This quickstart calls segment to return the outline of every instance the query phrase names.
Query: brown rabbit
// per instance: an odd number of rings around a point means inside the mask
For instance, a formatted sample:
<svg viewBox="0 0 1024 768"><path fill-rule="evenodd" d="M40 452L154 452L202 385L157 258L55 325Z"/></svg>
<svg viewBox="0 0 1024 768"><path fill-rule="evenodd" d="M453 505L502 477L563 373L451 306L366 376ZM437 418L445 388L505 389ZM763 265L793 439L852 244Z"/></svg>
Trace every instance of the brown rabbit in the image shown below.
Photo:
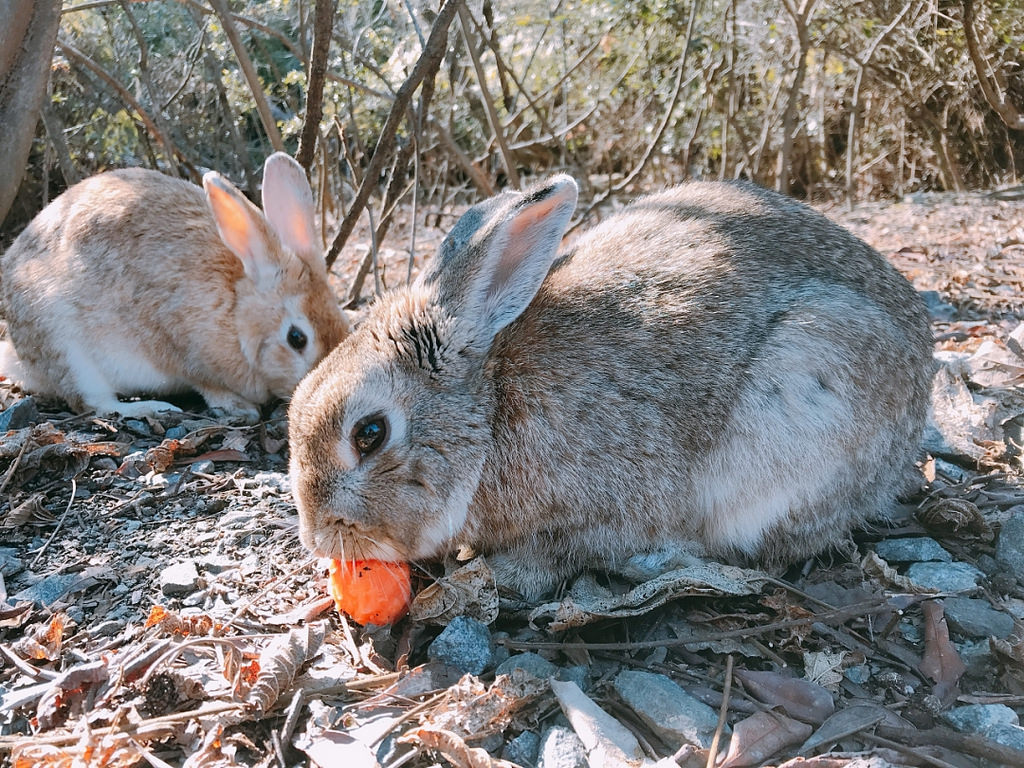
<svg viewBox="0 0 1024 768"><path fill-rule="evenodd" d="M302 168L289 156L278 152L266 160L263 189L264 215L221 175L209 171L202 180L205 189L151 170L127 169L99 174L69 188L38 215L0 259L5 312L17 359L0 371L22 382L27 389L61 397L75 409L139 416L175 407L160 401L120 402L117 396L197 390L212 408L251 422L259 419L258 405L273 397L288 397L302 376L347 334L347 326L330 288L314 224L312 195Z"/></svg>
<svg viewBox="0 0 1024 768"><path fill-rule="evenodd" d="M912 287L875 250L802 204L748 184L691 183L641 199L584 235L556 260L556 251L577 199L574 180L559 176L522 194L506 193L473 207L459 220L414 285L380 296L359 328L302 381L290 404L291 468L303 542L316 553L331 557L406 560L436 556L464 543L489 556L499 580L533 597L584 566L620 564L630 556L680 544L720 557L780 564L821 551L908 490L927 408L932 365L928 314Z"/></svg>

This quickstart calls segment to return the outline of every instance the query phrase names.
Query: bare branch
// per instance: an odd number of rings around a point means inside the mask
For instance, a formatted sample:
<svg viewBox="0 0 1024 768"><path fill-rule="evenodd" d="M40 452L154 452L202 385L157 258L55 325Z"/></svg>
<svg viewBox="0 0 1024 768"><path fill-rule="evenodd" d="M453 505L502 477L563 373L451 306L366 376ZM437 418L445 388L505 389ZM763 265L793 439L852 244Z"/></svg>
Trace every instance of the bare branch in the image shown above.
<svg viewBox="0 0 1024 768"><path fill-rule="evenodd" d="M358 218L366 204L380 174L394 152L395 136L415 90L427 77L433 82L447 46L448 30L462 0L446 0L433 24L425 47L412 72L399 89L381 132L377 145L365 171L364 177L326 257L327 268L331 267L352 231Z"/></svg>
<svg viewBox="0 0 1024 768"><path fill-rule="evenodd" d="M976 21L973 0L963 0L963 25L968 51L977 74L980 87L986 100L1007 127L1017 131L1024 131L1024 114L1007 101L1005 92L1000 86L998 75L993 72L986 57L981 53L976 30Z"/></svg>
<svg viewBox="0 0 1024 768"><path fill-rule="evenodd" d="M226 0L209 0L222 25L249 86L260 118L272 147L276 151L284 151L284 144L268 104L261 82L250 57L243 44L228 7Z"/></svg>
<svg viewBox="0 0 1024 768"><path fill-rule="evenodd" d="M333 19L337 5L336 0L316 0L314 19L314 34L307 79L306 112L301 132L296 159L308 173L313 160L320 123L323 114L322 101L327 69L326 64L333 27Z"/></svg>
<svg viewBox="0 0 1024 768"><path fill-rule="evenodd" d="M506 138L486 82L486 77L478 54L474 45L474 41L469 19L469 14L464 5L460 4L458 11L460 19L460 24L467 48L476 74L487 116L494 138L498 145L511 187L518 189L521 185L514 160L508 147Z"/></svg>

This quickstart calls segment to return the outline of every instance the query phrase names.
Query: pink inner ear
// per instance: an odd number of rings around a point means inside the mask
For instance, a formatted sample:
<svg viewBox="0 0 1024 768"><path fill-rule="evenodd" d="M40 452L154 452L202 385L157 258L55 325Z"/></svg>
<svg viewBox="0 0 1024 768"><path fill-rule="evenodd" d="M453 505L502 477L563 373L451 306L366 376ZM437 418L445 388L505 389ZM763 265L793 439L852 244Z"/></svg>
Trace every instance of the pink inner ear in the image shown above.
<svg viewBox="0 0 1024 768"><path fill-rule="evenodd" d="M551 195L550 197L531 206L517 215L507 228L508 240L501 252L501 257L493 275L492 285L496 288L507 283L519 264L537 245L541 231L540 224L563 201L559 195Z"/></svg>

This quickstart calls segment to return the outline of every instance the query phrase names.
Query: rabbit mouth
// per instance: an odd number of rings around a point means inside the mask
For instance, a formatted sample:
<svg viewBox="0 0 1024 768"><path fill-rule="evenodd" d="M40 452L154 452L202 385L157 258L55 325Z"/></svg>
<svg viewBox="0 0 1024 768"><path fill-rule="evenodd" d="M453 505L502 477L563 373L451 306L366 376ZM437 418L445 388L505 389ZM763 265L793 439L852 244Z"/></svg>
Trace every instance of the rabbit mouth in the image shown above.
<svg viewBox="0 0 1024 768"><path fill-rule="evenodd" d="M303 543L315 556L348 561L357 560L379 560L395 562L407 561L409 557L404 549L387 539L370 536L364 533L354 532L350 528L339 527L326 530L300 530L300 537Z"/></svg>

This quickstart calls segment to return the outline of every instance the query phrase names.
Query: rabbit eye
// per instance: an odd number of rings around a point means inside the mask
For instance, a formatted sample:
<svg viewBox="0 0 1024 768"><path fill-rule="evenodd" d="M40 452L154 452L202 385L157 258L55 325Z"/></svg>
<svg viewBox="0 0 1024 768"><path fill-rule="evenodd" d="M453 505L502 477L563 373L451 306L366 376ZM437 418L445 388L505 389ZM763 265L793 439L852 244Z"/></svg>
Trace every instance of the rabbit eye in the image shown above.
<svg viewBox="0 0 1024 768"><path fill-rule="evenodd" d="M293 349L300 352L306 347L307 341L307 336L302 330L293 325L289 329L287 335L287 342Z"/></svg>
<svg viewBox="0 0 1024 768"><path fill-rule="evenodd" d="M383 415L374 415L359 422L354 429L352 437L353 443L361 458L365 457L380 448L388 436L387 421Z"/></svg>

